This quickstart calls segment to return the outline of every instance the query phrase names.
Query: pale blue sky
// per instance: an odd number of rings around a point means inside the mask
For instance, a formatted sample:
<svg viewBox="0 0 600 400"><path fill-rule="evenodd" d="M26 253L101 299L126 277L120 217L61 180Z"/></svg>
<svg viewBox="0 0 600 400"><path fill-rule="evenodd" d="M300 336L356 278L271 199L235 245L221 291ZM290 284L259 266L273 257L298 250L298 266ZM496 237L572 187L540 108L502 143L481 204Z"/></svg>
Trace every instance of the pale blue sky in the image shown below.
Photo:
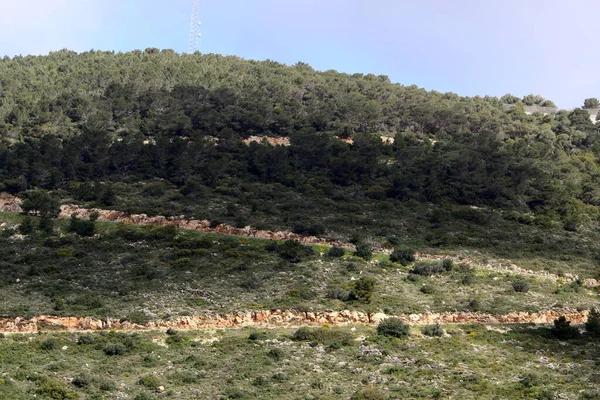
<svg viewBox="0 0 600 400"><path fill-rule="evenodd" d="M597 22L600 18L600 0L503 0L494 2L483 0L201 0L202 38L201 51L207 53L234 54L249 59L270 59L289 64L303 61L320 70L335 69L339 71L386 74L394 81L407 85L415 84L430 90L450 91L463 95L502 95L508 92L520 96L531 93L540 94L566 108L579 106L585 97L600 97L600 80L597 67L600 59L597 42ZM171 48L179 52L186 52L192 0L0 0L0 55L43 54L63 48L79 51L94 49L124 51L149 47Z"/></svg>

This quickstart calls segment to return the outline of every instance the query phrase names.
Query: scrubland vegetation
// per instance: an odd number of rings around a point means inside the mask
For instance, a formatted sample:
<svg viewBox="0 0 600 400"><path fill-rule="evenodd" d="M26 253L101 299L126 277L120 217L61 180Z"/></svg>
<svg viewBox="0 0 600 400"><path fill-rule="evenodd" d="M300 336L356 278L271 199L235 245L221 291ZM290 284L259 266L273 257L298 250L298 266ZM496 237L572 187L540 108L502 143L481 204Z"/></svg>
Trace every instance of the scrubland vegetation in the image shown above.
<svg viewBox="0 0 600 400"><path fill-rule="evenodd" d="M110 398L153 399L237 398L320 399L350 399L460 398L469 399L492 398L552 399L558 397L576 399L598 399L600 343L585 336L565 341L557 340L549 328L465 325L441 327L442 336L423 333L413 327L398 338L373 328L302 328L298 330L243 330L127 333L113 332L74 334L9 335L0 339L0 397L14 399L47 398L51 399Z"/></svg>

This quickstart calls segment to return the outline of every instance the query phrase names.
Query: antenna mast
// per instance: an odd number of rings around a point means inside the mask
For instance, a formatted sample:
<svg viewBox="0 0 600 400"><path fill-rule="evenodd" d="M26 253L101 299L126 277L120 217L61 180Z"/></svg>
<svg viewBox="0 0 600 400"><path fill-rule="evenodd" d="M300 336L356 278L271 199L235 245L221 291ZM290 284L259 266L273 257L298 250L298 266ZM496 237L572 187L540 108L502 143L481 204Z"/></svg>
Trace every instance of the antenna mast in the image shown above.
<svg viewBox="0 0 600 400"><path fill-rule="evenodd" d="M192 54L199 50L199 39L201 35L199 32L201 23L199 20L199 0L193 0L192 12L190 26L189 42L188 49L188 53Z"/></svg>

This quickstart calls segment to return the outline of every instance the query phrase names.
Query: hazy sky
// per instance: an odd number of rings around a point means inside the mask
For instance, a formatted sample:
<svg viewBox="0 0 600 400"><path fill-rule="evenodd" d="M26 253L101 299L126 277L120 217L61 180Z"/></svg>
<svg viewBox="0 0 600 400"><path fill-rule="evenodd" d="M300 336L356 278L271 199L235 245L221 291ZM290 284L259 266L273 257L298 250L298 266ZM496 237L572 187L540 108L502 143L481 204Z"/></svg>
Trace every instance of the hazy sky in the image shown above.
<svg viewBox="0 0 600 400"><path fill-rule="evenodd" d="M303 0L201 0L202 35L201 52L231 54L250 59L270 59L290 64L303 61L320 70L334 69L350 73L359 72L389 75L392 81L444 92L450 91L463 95L502 95L508 92L520 96L531 93L541 94L565 108L579 106L586 97L600 97L600 79L597 68L600 60L596 28L600 15L600 0ZM187 51L191 0L0 0L0 55L43 54L64 48L80 51L92 49L124 51L149 47L171 48L179 52Z"/></svg>

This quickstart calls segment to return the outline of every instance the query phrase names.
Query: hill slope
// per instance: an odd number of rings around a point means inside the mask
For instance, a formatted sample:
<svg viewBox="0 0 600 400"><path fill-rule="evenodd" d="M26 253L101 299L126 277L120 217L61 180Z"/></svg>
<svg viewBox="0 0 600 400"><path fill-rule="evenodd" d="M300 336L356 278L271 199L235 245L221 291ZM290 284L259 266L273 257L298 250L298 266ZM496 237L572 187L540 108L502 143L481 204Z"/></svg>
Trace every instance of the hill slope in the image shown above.
<svg viewBox="0 0 600 400"><path fill-rule="evenodd" d="M420 248L485 249L501 256L524 258L539 256L576 263L594 276L600 211L600 180L598 131L585 110L527 115L519 103L507 111L500 98L467 98L393 84L385 76L340 74L334 71L318 72L302 63L290 67L269 61L258 62L214 55L179 55L167 50L148 49L129 53L93 52L78 54L64 50L42 57L17 57L0 61L0 134L4 144L0 149L0 188L16 194L37 188L50 190L57 199L136 213L204 219L260 229L287 230L339 240L394 246L400 242ZM289 137L289 147L242 141L246 137L264 135ZM377 138L381 136L394 137L393 143ZM350 145L337 138L353 138Z"/></svg>

